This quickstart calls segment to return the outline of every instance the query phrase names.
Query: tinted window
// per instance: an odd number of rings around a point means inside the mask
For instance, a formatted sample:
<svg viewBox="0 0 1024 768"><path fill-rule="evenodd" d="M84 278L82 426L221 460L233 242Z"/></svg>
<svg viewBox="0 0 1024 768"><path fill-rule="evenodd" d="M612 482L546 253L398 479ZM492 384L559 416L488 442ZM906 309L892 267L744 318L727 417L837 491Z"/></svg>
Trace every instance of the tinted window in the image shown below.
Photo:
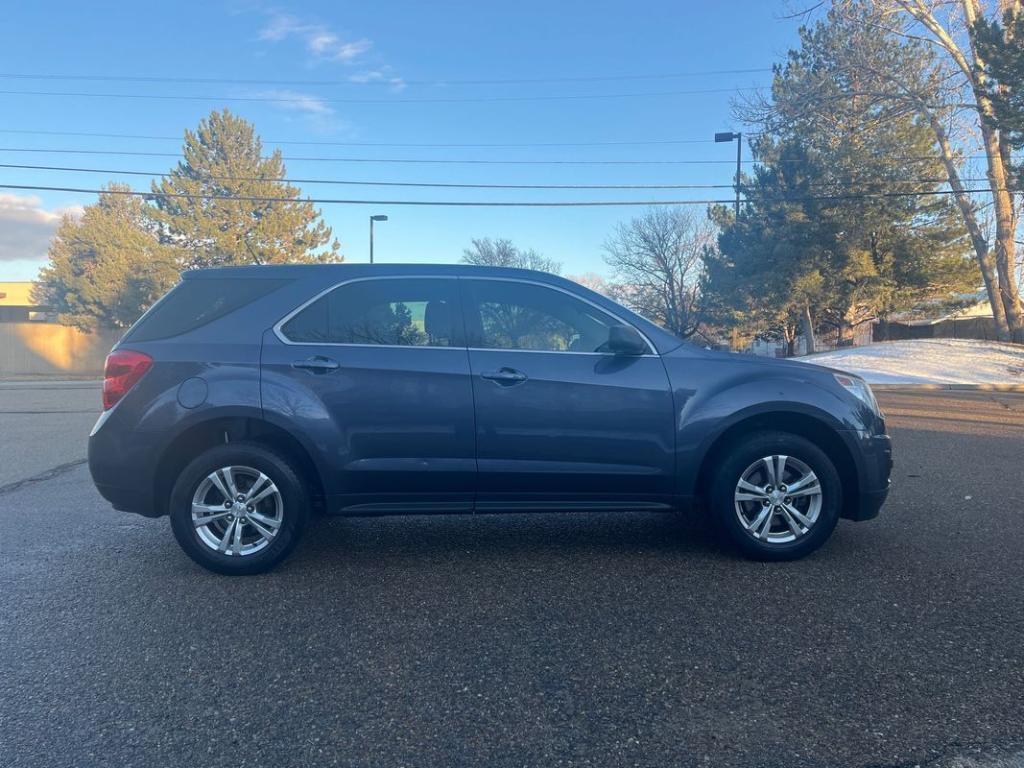
<svg viewBox="0 0 1024 768"><path fill-rule="evenodd" d="M286 284L288 280L268 279L194 278L184 280L148 311L133 327L127 337L133 341L147 341L172 337L194 330L244 306Z"/></svg>
<svg viewBox="0 0 1024 768"><path fill-rule="evenodd" d="M620 322L589 304L560 291L533 284L508 281L467 280L468 296L469 345L476 348L582 352L602 352L609 336L609 327Z"/></svg>
<svg viewBox="0 0 1024 768"><path fill-rule="evenodd" d="M357 281L342 285L315 301L284 324L281 329L283 336L293 342L399 345L404 346L456 346L454 284L451 279L429 279L404 278Z"/></svg>

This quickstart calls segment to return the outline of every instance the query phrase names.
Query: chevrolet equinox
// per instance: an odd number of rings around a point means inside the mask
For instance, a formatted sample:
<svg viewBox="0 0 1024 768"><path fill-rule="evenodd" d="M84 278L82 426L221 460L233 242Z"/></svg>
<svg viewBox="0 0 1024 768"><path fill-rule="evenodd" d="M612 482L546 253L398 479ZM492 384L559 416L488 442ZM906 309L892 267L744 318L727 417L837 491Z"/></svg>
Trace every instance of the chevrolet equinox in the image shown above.
<svg viewBox="0 0 1024 768"><path fill-rule="evenodd" d="M668 511L699 505L742 554L765 560L796 559L822 546L841 517L862 521L876 516L888 490L892 448L870 387L857 376L808 364L712 351L691 345L616 303L567 279L527 270L447 265L338 265L241 266L193 271L138 320L106 359L103 410L89 438L89 465L96 487L115 508L151 517L167 515L181 548L196 562L219 573L244 574L265 571L282 561L298 542L310 513L357 515L563 511Z"/></svg>

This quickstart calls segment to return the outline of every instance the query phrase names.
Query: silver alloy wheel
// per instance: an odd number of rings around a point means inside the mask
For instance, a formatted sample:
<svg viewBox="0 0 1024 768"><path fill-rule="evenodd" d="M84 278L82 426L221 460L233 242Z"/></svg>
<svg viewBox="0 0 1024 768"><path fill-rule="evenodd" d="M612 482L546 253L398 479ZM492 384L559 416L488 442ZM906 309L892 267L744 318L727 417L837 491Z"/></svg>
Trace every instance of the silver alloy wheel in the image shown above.
<svg viewBox="0 0 1024 768"><path fill-rule="evenodd" d="M773 544L782 544L794 541L808 534L819 517L823 499L821 485L816 475L807 464L793 457L782 455L765 456L751 464L742 474L736 486L734 497L736 514L745 531L757 541Z"/></svg>
<svg viewBox="0 0 1024 768"><path fill-rule="evenodd" d="M281 493L271 479L258 470L245 466L227 466L214 471L200 482L193 496L191 512L192 521L199 539L209 548L223 555L244 557L259 552L271 543L278 534L283 523L284 507Z"/></svg>

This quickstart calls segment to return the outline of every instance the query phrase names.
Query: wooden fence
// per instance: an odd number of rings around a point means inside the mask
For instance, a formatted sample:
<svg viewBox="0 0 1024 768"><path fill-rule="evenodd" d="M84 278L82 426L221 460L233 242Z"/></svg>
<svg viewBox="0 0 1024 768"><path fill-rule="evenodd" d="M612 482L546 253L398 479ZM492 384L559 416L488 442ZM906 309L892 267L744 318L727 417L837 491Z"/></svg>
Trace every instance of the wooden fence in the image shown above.
<svg viewBox="0 0 1024 768"><path fill-rule="evenodd" d="M874 325L873 341L895 341L899 340L940 338L996 340L992 317L970 317L959 319L951 319L924 325L913 325L894 322L880 322Z"/></svg>

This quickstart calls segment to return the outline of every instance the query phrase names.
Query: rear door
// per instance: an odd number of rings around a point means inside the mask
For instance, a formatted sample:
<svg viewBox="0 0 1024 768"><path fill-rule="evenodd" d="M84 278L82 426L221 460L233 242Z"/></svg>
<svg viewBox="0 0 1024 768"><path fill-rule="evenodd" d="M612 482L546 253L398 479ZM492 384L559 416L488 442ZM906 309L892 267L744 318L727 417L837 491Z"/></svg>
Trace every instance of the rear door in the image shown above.
<svg viewBox="0 0 1024 768"><path fill-rule="evenodd" d="M337 286L288 316L266 335L262 356L262 402L267 417L298 431L312 441L335 506L358 512L455 510L472 508L475 471L472 392L454 277L381 277L353 280Z"/></svg>
<svg viewBox="0 0 1024 768"><path fill-rule="evenodd" d="M667 503L674 490L674 430L672 397L666 371L654 349L641 356L619 356L603 351L610 326L623 323L600 308L561 289L522 279L460 279L475 402L477 457L479 476L477 508L587 508Z"/></svg>

